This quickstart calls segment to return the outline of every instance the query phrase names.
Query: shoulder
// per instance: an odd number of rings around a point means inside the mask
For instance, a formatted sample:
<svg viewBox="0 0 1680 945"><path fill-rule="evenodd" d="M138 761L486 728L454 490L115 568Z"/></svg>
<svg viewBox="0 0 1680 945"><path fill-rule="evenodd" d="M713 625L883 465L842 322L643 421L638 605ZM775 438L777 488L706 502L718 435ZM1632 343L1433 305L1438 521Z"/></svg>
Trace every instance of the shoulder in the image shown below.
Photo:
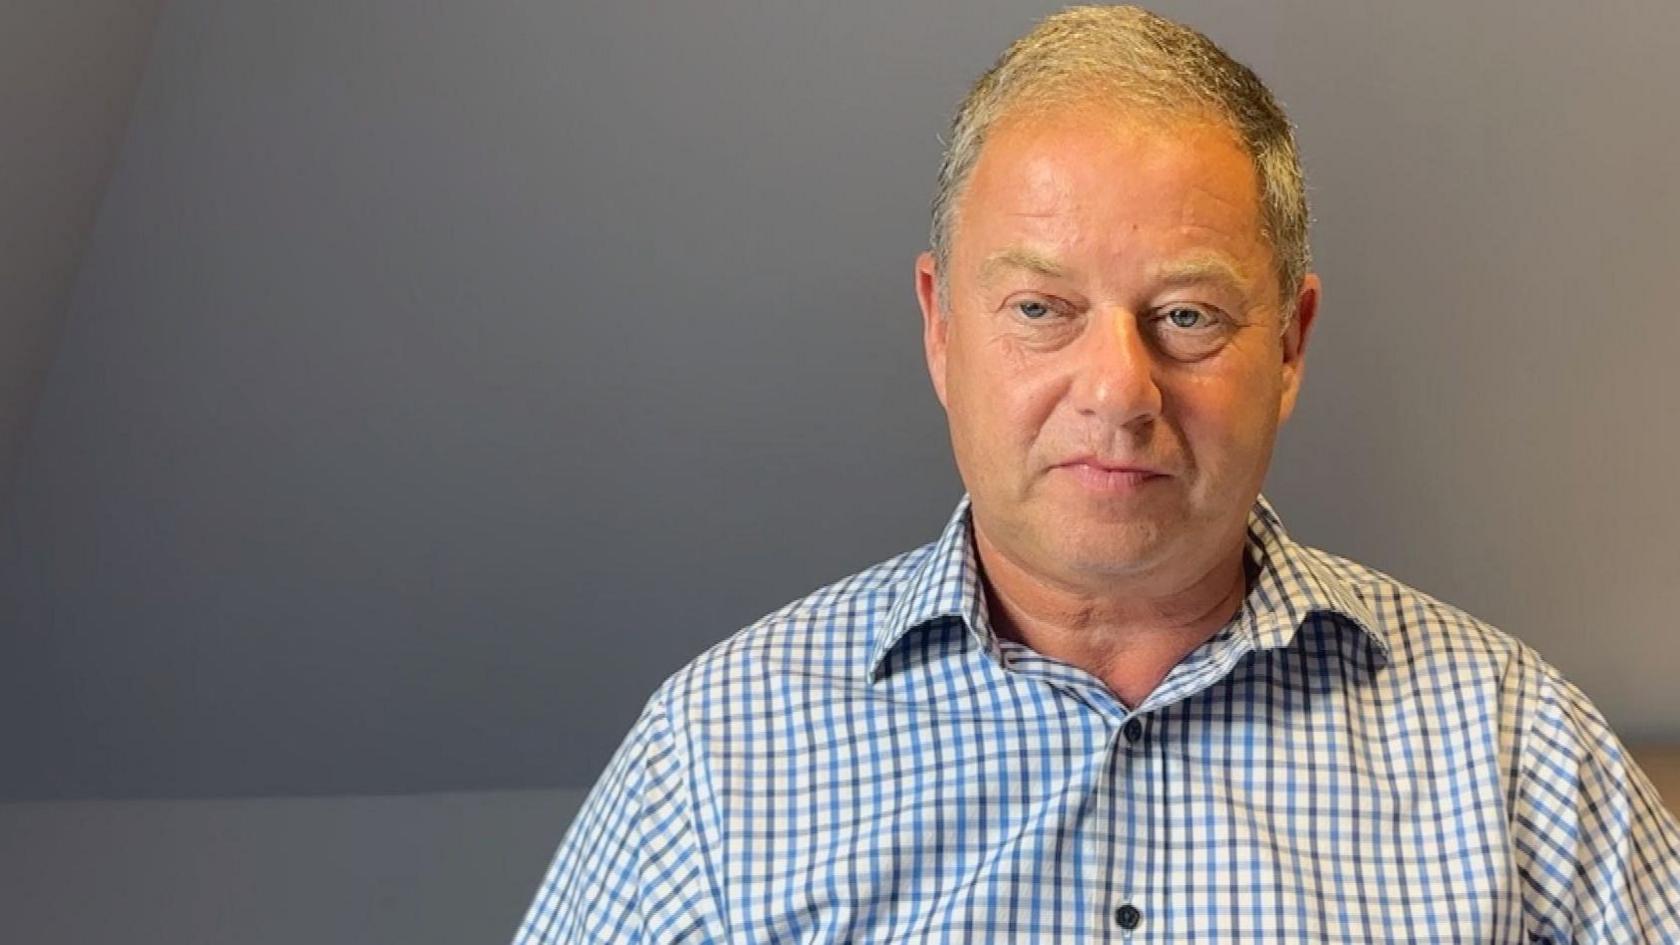
<svg viewBox="0 0 1680 945"><path fill-rule="evenodd" d="M1436 706L1457 702L1467 725L1476 720L1496 737L1504 766L1513 781L1557 761L1560 754L1575 759L1588 772L1617 779L1629 761L1602 714L1589 698L1532 647L1508 632L1378 570L1322 550L1297 546L1318 567L1348 588L1364 604L1391 648L1393 668L1406 691Z"/></svg>
<svg viewBox="0 0 1680 945"><path fill-rule="evenodd" d="M1526 643L1488 623L1377 570L1329 553L1296 545L1317 572L1340 585L1363 605L1374 632L1387 639L1391 655L1381 700L1446 751L1467 750L1495 766L1508 825L1507 843L1520 875L1527 924L1549 936L1571 940L1666 940L1680 931L1673 917L1680 912L1680 826L1664 809L1650 783L1590 699Z"/></svg>
<svg viewBox="0 0 1680 945"><path fill-rule="evenodd" d="M1372 629L1388 642L1394 661L1403 668L1422 669L1448 661L1464 671L1504 673L1517 664L1545 665L1536 652L1513 635L1461 609L1374 568L1320 549L1297 544L1295 548L1317 569L1349 591L1368 610L1376 625Z"/></svg>
<svg viewBox="0 0 1680 945"><path fill-rule="evenodd" d="M933 543L889 558L810 592L770 612L708 648L666 679L655 697L675 720L697 721L696 716L725 700L750 698L779 681L794 679L809 682L831 681L837 684L864 677L872 647L883 623L913 575L933 551Z"/></svg>
<svg viewBox="0 0 1680 945"><path fill-rule="evenodd" d="M1297 549L1322 573L1342 586L1365 607L1373 630L1388 644L1391 695L1432 713L1437 724L1452 718L1462 727L1481 727L1484 735L1497 742L1513 773L1545 743L1568 741L1581 753L1610 754L1612 763L1620 763L1620 750L1603 716L1585 694L1529 645L1511 633L1374 568L1322 550L1298 545Z"/></svg>

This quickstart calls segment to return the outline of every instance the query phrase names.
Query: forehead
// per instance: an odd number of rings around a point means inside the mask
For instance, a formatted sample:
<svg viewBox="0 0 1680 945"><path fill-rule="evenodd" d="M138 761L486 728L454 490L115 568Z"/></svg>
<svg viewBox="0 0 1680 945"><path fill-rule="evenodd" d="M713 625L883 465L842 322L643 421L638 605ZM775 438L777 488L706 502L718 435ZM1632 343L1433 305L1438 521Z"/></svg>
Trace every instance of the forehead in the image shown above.
<svg viewBox="0 0 1680 945"><path fill-rule="evenodd" d="M1154 252L1169 248L1226 254L1241 262L1268 250L1263 241L1258 179L1253 163L1233 131L1222 122L1197 115L1141 115L1096 105L1070 105L1007 115L992 127L958 206L955 246L971 241L984 255L994 255L997 241L1012 240L1056 254L1137 255L1146 246Z"/></svg>

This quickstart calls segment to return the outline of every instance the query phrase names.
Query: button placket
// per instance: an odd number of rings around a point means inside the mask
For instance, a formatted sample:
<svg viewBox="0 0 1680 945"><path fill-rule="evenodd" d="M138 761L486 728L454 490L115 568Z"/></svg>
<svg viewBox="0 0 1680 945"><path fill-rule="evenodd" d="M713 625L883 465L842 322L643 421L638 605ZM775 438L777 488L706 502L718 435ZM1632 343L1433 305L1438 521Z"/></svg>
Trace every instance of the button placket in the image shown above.
<svg viewBox="0 0 1680 945"><path fill-rule="evenodd" d="M1125 878L1118 903L1111 913L1112 920L1126 941L1145 936L1141 929L1145 916L1137 903L1139 895L1147 900L1149 892L1137 885L1149 877L1155 852L1151 844L1156 828L1157 812L1153 810L1150 769L1153 759L1144 751L1150 731L1149 719L1141 713L1133 713L1123 722L1118 733L1123 743L1118 756L1124 757L1124 775L1127 785L1126 808L1141 817L1141 822L1133 825L1134 842L1127 847Z"/></svg>

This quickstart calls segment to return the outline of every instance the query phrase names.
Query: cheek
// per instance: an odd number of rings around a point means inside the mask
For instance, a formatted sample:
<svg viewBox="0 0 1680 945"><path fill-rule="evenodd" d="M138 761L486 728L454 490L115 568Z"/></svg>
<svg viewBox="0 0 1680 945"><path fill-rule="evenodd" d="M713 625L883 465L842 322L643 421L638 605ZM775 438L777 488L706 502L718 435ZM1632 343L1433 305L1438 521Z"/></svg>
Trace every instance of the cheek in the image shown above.
<svg viewBox="0 0 1680 945"><path fill-rule="evenodd" d="M1265 463L1277 425L1279 394L1275 381L1261 376L1243 379L1196 379L1184 387L1172 401L1176 404L1175 419L1199 468L1209 473L1224 473Z"/></svg>
<svg viewBox="0 0 1680 945"><path fill-rule="evenodd" d="M1058 402L1057 386L1051 365L1030 357L1014 356L998 342L989 342L953 360L946 379L954 425L966 429L990 455L985 458L1001 460L1021 452L1035 442Z"/></svg>
<svg viewBox="0 0 1680 945"><path fill-rule="evenodd" d="M1057 439L1058 406L1062 404L1061 388L1050 375L1029 373L1018 373L997 379L996 418L1000 428L995 431L998 444L1014 464L1044 458L1036 453L1046 446L1054 446Z"/></svg>

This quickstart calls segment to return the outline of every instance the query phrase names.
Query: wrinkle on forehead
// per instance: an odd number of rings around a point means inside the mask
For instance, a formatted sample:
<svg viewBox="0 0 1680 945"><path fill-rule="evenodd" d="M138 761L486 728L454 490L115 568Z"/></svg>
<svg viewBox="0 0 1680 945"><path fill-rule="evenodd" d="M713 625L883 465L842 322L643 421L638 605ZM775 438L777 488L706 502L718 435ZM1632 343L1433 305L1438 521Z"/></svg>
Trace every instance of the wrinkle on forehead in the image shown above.
<svg viewBox="0 0 1680 945"><path fill-rule="evenodd" d="M1270 245L1263 233L1258 179L1240 143L1227 126L1194 115L1144 121L1109 108L1087 106L1015 116L993 132L963 198L961 233L973 234L968 225L989 216L993 237L1008 235L1004 247L990 246L974 271L981 286L993 284L1006 272L1025 272L1053 279L1080 276L1084 263L1106 260L1099 268L1137 263L1171 283L1210 282L1245 288L1258 283L1257 271L1270 259ZM1205 161L1185 161L1186 151L1207 154Z"/></svg>
<svg viewBox="0 0 1680 945"><path fill-rule="evenodd" d="M1146 270L1152 282L1165 286L1188 285L1215 285L1239 290L1248 284L1251 275L1241 261L1221 252L1201 249L1179 257L1157 260ZM990 286L1007 273L1022 271L1053 279L1065 279L1077 275L1077 271L1051 254L1029 246L1010 246L989 254L980 267L979 282L984 287Z"/></svg>
<svg viewBox="0 0 1680 945"><path fill-rule="evenodd" d="M981 156L971 185L995 174L994 150L1006 139L1037 132L1051 137L1073 126L1105 133L1119 142L1129 161L1138 163L1137 176L1163 176L1197 198L1185 200L1185 221L1194 222L1198 206L1217 205L1220 212L1258 221L1261 211L1259 182L1240 140L1224 125L1188 118L1165 124L1138 121L1128 115L1081 110L1019 119L995 130ZM1031 218L1081 212L1089 205L1093 192L1100 197L1101 189L1077 180L1068 171L1067 155L1048 151L1028 155L1014 167L1016 178L1000 194L1008 199L996 211L1010 215ZM1182 149L1216 150L1227 145L1245 172L1239 193L1227 193L1209 188L1199 169L1176 167ZM1116 175L1107 182L1113 187L1125 187L1131 178Z"/></svg>

